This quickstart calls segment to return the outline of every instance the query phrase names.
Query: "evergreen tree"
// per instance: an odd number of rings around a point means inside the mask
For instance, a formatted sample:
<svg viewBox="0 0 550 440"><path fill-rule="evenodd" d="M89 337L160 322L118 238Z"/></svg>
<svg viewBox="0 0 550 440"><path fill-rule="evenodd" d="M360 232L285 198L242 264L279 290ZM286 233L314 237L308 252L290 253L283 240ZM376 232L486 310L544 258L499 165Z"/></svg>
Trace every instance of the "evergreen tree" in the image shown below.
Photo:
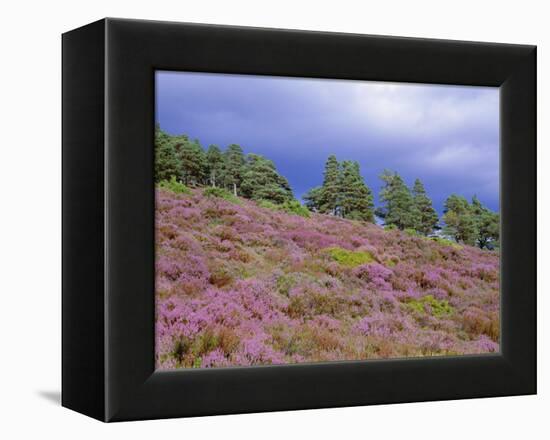
<svg viewBox="0 0 550 440"><path fill-rule="evenodd" d="M206 153L207 173L210 184L214 187L218 184L220 179L223 174L224 164L224 158L220 149L215 145L210 145Z"/></svg>
<svg viewBox="0 0 550 440"><path fill-rule="evenodd" d="M323 188L318 186L311 189L302 197L305 202L305 206L311 211L315 212L319 212L321 203Z"/></svg>
<svg viewBox="0 0 550 440"><path fill-rule="evenodd" d="M432 202L426 193L424 186L418 177L414 183L412 191L415 207L419 214L415 228L417 232L426 236L430 235L434 230L438 228L437 224L439 219L437 213L433 207Z"/></svg>
<svg viewBox="0 0 550 440"><path fill-rule="evenodd" d="M240 186L245 164L245 159L242 148L236 144L229 145L224 153L224 160L223 179L224 185L230 187L236 197L237 195L237 190Z"/></svg>
<svg viewBox="0 0 550 440"><path fill-rule="evenodd" d="M159 182L163 180L169 180L173 177L179 178L181 163L177 154L175 143L170 135L163 131L157 123L155 131L155 181Z"/></svg>
<svg viewBox="0 0 550 440"><path fill-rule="evenodd" d="M360 167L358 162L344 161L342 164L342 173L340 183L340 200L339 209L342 217L357 220L361 220L370 222L374 222L373 203L373 197L369 188L365 185L364 180L360 173Z"/></svg>
<svg viewBox="0 0 550 440"><path fill-rule="evenodd" d="M242 180L240 188L243 196L255 200L266 200L280 204L293 199L293 195L287 180L283 176L279 175L273 162L255 154L249 154L247 157L247 162L242 175Z"/></svg>
<svg viewBox="0 0 550 440"><path fill-rule="evenodd" d="M334 155L330 155L325 165L324 178L319 202L319 213L329 213L335 215L339 215L340 178L341 172L340 165Z"/></svg>
<svg viewBox="0 0 550 440"><path fill-rule="evenodd" d="M498 213L494 213L484 206L481 203L475 195L472 199L471 210L474 217L477 231L477 244L481 249L491 247L499 247L500 231L500 218Z"/></svg>
<svg viewBox="0 0 550 440"><path fill-rule="evenodd" d="M187 140L181 143L179 150L179 156L181 163L181 178L186 185L194 186L201 185L205 179L207 165L205 153L200 144L197 140L193 142Z"/></svg>
<svg viewBox="0 0 550 440"><path fill-rule="evenodd" d="M475 217L472 208L468 202L464 197L453 194L447 198L445 202L443 220L445 224L443 231L445 235L452 237L455 241L464 243L472 246L476 244L478 234L478 230Z"/></svg>
<svg viewBox="0 0 550 440"><path fill-rule="evenodd" d="M394 226L401 230L408 229L414 229L419 222L420 214L415 205L413 197L410 191L399 174L385 170L380 177L384 182L384 186L380 193L380 200L386 204L376 210L376 215L384 219L385 226Z"/></svg>

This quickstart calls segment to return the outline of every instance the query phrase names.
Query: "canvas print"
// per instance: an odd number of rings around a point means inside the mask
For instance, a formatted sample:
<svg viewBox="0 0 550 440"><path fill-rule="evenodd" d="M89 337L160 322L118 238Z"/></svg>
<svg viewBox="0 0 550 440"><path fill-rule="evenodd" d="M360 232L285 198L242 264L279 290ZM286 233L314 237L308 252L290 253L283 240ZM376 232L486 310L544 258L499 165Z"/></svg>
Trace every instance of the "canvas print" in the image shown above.
<svg viewBox="0 0 550 440"><path fill-rule="evenodd" d="M155 72L156 102L155 152L156 364L157 369L205 368L499 353L500 312L499 307L499 88L160 71Z"/></svg>

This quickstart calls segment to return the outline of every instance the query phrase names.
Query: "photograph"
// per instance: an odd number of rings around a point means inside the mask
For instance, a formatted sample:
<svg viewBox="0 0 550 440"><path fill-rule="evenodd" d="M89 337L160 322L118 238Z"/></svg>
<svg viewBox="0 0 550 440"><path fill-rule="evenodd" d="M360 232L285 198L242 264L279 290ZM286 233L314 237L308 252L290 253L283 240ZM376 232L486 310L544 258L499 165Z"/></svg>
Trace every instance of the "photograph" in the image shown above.
<svg viewBox="0 0 550 440"><path fill-rule="evenodd" d="M206 368L500 353L499 88L190 72L155 71L155 352L157 369Z"/></svg>

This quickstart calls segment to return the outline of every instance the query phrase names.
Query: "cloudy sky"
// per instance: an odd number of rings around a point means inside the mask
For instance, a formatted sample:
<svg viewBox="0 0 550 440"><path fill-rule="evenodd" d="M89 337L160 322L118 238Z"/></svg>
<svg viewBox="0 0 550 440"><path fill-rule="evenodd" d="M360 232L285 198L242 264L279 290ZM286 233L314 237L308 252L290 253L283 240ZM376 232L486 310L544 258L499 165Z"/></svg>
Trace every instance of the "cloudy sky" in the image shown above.
<svg viewBox="0 0 550 440"><path fill-rule="evenodd" d="M263 155L274 161L280 173L288 179L298 199L309 189L322 183L322 173L327 156L334 153L339 160L358 160L367 184L377 196L382 184L378 176L385 168L397 171L411 187L416 176L423 181L436 209L441 213L445 198L453 192L471 198L474 194L494 211L499 209L499 88L431 85L239 75L171 72L156 72L156 118L162 129L171 134L186 134L201 141L202 146L215 144L223 148L231 143L240 144L246 153L252 152Z"/></svg>

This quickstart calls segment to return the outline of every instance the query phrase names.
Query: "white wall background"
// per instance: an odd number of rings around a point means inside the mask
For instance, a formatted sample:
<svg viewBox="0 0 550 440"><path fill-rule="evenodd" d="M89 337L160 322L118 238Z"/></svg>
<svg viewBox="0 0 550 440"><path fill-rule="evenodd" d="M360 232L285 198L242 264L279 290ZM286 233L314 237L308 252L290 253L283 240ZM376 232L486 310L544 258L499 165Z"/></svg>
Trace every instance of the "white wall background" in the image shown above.
<svg viewBox="0 0 550 440"><path fill-rule="evenodd" d="M342 439L367 438L445 439L482 438L548 438L550 427L548 412L550 387L548 338L549 332L547 259L545 252L550 246L547 218L550 183L550 152L547 148L550 134L549 83L550 61L547 55L550 39L546 2L526 0L520 2L465 0L458 2L411 0L378 2L340 0L336 2L285 0L270 1L208 0L190 2L161 0L19 1L3 2L0 45L1 66L0 119L0 197L2 209L0 215L0 357L0 437L7 439L49 437L90 439L105 438L263 438L267 439L320 438ZM60 386L60 316L61 124L61 33L106 16L391 35L538 44L539 212L539 396L424 403L142 422L105 425L60 407L58 402Z"/></svg>

